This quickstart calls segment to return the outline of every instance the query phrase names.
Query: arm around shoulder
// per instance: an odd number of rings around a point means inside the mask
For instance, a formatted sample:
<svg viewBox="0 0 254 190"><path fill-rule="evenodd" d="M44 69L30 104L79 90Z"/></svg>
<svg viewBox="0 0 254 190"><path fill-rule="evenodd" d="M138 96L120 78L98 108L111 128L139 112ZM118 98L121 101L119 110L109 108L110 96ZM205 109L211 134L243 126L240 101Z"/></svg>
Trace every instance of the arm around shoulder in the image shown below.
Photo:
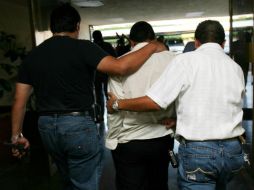
<svg viewBox="0 0 254 190"><path fill-rule="evenodd" d="M102 59L96 68L100 71L111 75L120 75L122 76L131 74L137 71L146 61L153 53L158 52L166 50L165 49L164 45L158 42L152 42L150 43L139 50L128 54L117 59L111 56L107 56Z"/></svg>

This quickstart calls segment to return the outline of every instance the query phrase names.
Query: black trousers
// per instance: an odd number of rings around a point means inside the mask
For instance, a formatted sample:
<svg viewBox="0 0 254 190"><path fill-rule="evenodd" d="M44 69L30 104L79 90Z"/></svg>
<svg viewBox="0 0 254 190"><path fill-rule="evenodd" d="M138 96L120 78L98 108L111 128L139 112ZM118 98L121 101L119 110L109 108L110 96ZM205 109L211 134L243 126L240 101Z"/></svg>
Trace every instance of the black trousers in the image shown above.
<svg viewBox="0 0 254 190"><path fill-rule="evenodd" d="M127 143L118 144L117 148L111 152L112 154L115 166L116 172L116 184L117 190L168 190L168 171L169 161L168 150L173 149L174 139L168 135L164 137L152 139L144 140L134 140Z"/></svg>

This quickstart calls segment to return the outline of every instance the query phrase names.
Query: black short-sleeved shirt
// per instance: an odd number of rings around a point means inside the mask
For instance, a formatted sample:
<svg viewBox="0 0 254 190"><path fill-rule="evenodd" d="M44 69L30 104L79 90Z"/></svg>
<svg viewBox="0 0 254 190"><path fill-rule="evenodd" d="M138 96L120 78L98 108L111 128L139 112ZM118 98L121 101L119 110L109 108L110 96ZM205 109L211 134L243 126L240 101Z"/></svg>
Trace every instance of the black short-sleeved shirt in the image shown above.
<svg viewBox="0 0 254 190"><path fill-rule="evenodd" d="M94 72L99 62L108 54L96 45L86 40L81 40L75 39L65 36L53 36L34 49L30 53L20 67L18 78L18 82L32 85L33 86L36 97L37 108L39 112L78 111L89 110L93 102L93 94L92 87L93 89Z"/></svg>

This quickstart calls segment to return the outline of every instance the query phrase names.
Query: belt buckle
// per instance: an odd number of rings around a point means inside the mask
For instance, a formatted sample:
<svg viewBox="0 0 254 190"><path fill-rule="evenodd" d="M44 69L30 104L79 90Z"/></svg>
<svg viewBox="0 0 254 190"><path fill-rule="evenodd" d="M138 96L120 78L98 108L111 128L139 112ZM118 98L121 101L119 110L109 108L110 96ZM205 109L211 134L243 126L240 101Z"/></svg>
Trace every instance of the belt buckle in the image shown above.
<svg viewBox="0 0 254 190"><path fill-rule="evenodd" d="M71 112L70 115L73 116L77 116L82 115L82 112Z"/></svg>

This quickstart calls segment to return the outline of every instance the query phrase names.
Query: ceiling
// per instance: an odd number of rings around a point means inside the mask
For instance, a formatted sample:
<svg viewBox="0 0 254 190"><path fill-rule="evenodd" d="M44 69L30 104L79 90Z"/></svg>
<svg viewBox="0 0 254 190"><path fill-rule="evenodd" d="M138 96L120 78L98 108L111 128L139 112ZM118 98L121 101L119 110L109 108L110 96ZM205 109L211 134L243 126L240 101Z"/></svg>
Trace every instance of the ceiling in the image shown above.
<svg viewBox="0 0 254 190"><path fill-rule="evenodd" d="M82 16L82 20L91 25L99 25L121 23L131 23L140 20L150 21L167 20L184 18L201 17L218 16L222 16L229 15L228 0L104 0L104 6L99 7L95 8L77 8Z"/></svg>
<svg viewBox="0 0 254 190"><path fill-rule="evenodd" d="M127 23L131 23L140 20L150 21L165 20L177 19L184 18L201 17L218 16L224 16L229 14L228 5L228 0L103 0L104 6L99 7L95 8L80 8L76 7L79 11L82 17L83 22L86 22L87 25L101 25L108 24ZM0 0L11 3L15 3L21 5L27 5L28 0ZM52 3L59 1L70 1L68 0L37 0L44 4L52 5Z"/></svg>

